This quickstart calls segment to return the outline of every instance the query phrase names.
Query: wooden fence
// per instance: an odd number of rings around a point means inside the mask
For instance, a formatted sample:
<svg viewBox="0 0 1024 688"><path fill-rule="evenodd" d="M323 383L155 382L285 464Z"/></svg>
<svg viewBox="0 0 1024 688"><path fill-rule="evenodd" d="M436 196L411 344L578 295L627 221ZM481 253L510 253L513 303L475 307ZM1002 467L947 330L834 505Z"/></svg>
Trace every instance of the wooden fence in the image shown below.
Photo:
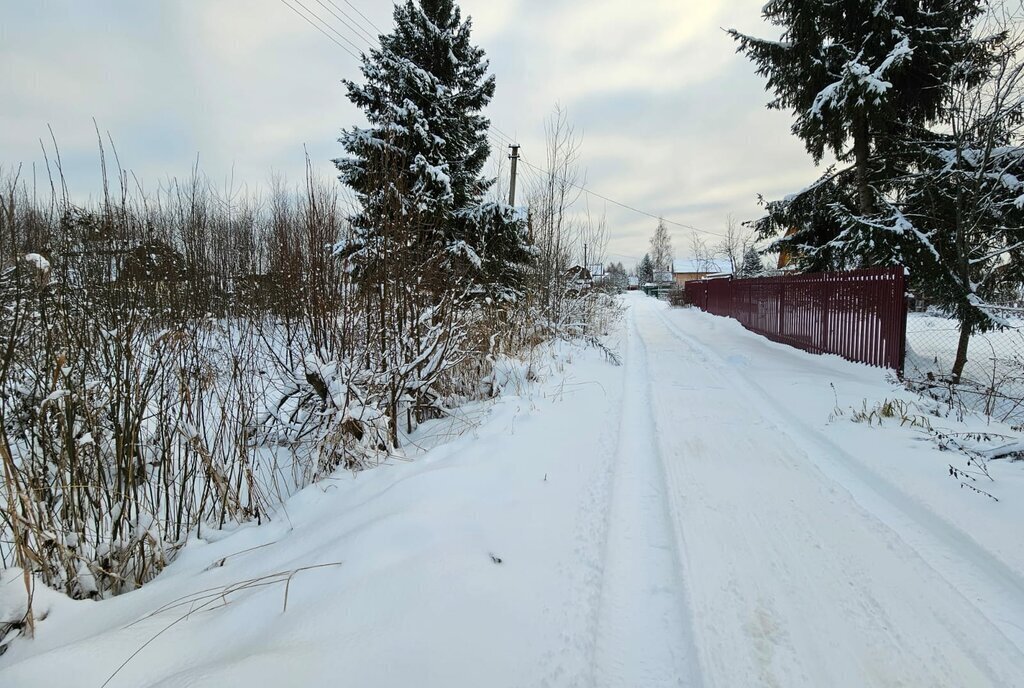
<svg viewBox="0 0 1024 688"><path fill-rule="evenodd" d="M715 279L686 282L685 289L688 302L707 312L736 319L745 327L772 340L814 353L832 353L851 361L893 369L902 376L906 347L906 279L904 267L842 272L745 279Z"/></svg>

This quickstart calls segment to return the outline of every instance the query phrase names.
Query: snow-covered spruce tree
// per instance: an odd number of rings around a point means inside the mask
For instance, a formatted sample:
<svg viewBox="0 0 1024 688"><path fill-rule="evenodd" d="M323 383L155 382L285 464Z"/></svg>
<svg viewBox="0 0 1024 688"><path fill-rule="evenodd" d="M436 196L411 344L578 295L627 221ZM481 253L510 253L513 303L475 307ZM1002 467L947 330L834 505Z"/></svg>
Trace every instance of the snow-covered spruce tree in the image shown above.
<svg viewBox="0 0 1024 688"><path fill-rule="evenodd" d="M484 201L492 181L480 175L490 151L486 133L490 122L481 114L496 89L482 50L471 44L471 23L451 0L407 0L394 8L395 31L380 38L380 48L363 57L364 84L346 81L349 99L364 112L369 126L347 130L340 140L348 155L335 161L342 181L354 190L361 208L352 219L352 234L336 248L354 280L367 346L353 370L366 370L363 395L386 415L390 443L397 446L400 423L412 429L414 422L443 412L445 392L437 388L466 357L465 348L471 319L479 316L480 305L514 299L523 282L530 253L522 214L502 204Z"/></svg>
<svg viewBox="0 0 1024 688"><path fill-rule="evenodd" d="M479 260L473 275L476 285L490 297L500 303L509 303L517 301L524 287L529 267L534 259L534 251L526 238L526 221L522 208L514 208L503 202L488 201L480 204L465 213L470 234L467 240Z"/></svg>
<svg viewBox="0 0 1024 688"><path fill-rule="evenodd" d="M506 296L518 288L529 254L524 223L520 215L499 204L484 204L484 194L493 182L480 174L490 152L487 136L489 122L481 113L494 94L495 82L483 51L471 43L471 20L462 21L461 12L452 0L409 0L394 7L395 31L380 37L381 47L363 56L364 85L345 80L350 100L366 113L369 127L348 129L340 140L348 155L335 161L342 181L355 190L363 210L353 219L354 237L341 251L368 283L375 283L383 266L374 264L379 252L363 250L381 239L375 219L394 199L384 197L398 192L399 212L418 218L400 242L408 253L429 264L417 287L436 293L482 285ZM379 169L395 170L397 176L382 190Z"/></svg>
<svg viewBox="0 0 1024 688"><path fill-rule="evenodd" d="M890 261L912 266L912 285L929 300L960 320L959 344L951 375L958 382L966 363L971 333L1004 325L1001 316L990 306L1014 298L1024 280L1024 66L1020 59L1024 45L1024 31L1014 35L1003 33L988 44L993 58L986 79L971 86L955 80L938 133L924 129L909 131L896 142L903 172L880 189L878 214L869 218L853 214L845 216L845 230L836 241L854 251L888 248Z"/></svg>
<svg viewBox="0 0 1024 688"><path fill-rule="evenodd" d="M754 247L748 247L743 255L743 259L738 271L740 277L748 278L757 276L764 272L764 267L759 254Z"/></svg>
<svg viewBox="0 0 1024 688"><path fill-rule="evenodd" d="M771 0L763 7L763 19L782 28L781 40L764 40L733 30L729 32L767 80L767 89L775 95L768 108L792 111L795 117L792 132L801 139L817 163L829 152L848 167L828 172L818 183L797 195L769 204L767 217L756 225L763 238L797 229L775 247L808 256L807 249L822 246L838 233L837 221L829 219L834 204L865 217L876 212L876 187L894 173L887 151L889 139L910 127L921 127L941 116L953 79L977 78L978 70L964 69L964 65L984 65L985 41L972 37L972 27L982 11L982 0ZM821 267L826 257L838 268L850 255L811 255L811 267Z"/></svg>
<svg viewBox="0 0 1024 688"><path fill-rule="evenodd" d="M858 212L853 168L836 169L831 166L825 174L809 186L782 199L769 201L759 196L766 213L752 224L758 238L772 241L769 250L786 254L792 259L790 264L801 270L813 272L849 269L865 265L880 264L882 260L879 256L849 252L846 244L836 240L845 229L842 217Z"/></svg>
<svg viewBox="0 0 1024 688"><path fill-rule="evenodd" d="M636 274L641 284L646 284L652 282L654 278L654 265L649 254L645 254L636 267Z"/></svg>

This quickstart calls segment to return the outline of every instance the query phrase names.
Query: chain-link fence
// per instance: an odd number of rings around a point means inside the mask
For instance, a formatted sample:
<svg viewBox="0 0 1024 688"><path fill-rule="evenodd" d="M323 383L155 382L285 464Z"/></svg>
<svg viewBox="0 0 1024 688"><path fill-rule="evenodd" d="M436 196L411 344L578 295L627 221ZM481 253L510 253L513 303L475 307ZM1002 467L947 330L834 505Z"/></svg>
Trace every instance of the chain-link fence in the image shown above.
<svg viewBox="0 0 1024 688"><path fill-rule="evenodd" d="M1008 324L1004 329L975 334L970 339L967 360L959 384L952 384L951 373L955 361L960 335L959 322L935 311L923 313L913 312L908 315L905 377L916 389L950 406L955 411L977 411L1015 426L1024 426L1024 308L998 308L997 314Z"/></svg>

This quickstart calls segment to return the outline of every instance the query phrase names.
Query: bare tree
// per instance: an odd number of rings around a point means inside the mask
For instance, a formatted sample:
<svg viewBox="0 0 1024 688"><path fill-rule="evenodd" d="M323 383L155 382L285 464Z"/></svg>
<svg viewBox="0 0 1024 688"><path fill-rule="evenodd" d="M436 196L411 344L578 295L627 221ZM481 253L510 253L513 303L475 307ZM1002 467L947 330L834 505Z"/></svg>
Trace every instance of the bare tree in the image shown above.
<svg viewBox="0 0 1024 688"><path fill-rule="evenodd" d="M531 183L528 203L530 228L537 255L535 275L536 287L543 300L542 307L552 315L560 310L564 289L560 286L580 243L575 219L571 216L571 209L582 194L583 181L579 160L582 142L569 120L565 109L557 105L546 123L546 162L545 171L536 175Z"/></svg>
<svg viewBox="0 0 1024 688"><path fill-rule="evenodd" d="M672 271L673 255L673 251L671 239L666 226L664 220L660 219L655 231L650 240L650 256L656 271Z"/></svg>
<svg viewBox="0 0 1024 688"><path fill-rule="evenodd" d="M690 236L690 250L692 259L698 271L703 272L717 272L717 267L715 264L715 251L709 246L710 245L695 232Z"/></svg>
<svg viewBox="0 0 1024 688"><path fill-rule="evenodd" d="M719 255L727 260L733 273L739 272L747 252L754 242L752 231L741 226L730 212L726 217L725 233L721 242L715 246L715 250Z"/></svg>
<svg viewBox="0 0 1024 688"><path fill-rule="evenodd" d="M581 251L581 263L590 270L590 266L603 265L608 244L609 236L607 226L606 215L602 212L601 216L595 219L591 214L588 206L585 217L580 226L581 242L585 250Z"/></svg>
<svg viewBox="0 0 1024 688"><path fill-rule="evenodd" d="M508 155L505 149L499 148L494 150L492 161L492 177L496 181L487 192L488 199L494 202L507 202L509 195L509 186L510 182L507 176L508 170Z"/></svg>

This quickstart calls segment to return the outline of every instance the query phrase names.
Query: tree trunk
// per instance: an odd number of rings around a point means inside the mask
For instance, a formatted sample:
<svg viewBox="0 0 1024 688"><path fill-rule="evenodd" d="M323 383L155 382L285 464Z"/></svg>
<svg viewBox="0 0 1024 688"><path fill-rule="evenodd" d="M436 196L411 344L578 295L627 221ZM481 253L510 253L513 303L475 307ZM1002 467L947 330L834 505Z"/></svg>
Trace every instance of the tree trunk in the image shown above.
<svg viewBox="0 0 1024 688"><path fill-rule="evenodd" d="M969 290L970 280L970 271L968 257L968 250L965 228L965 203L963 187L958 184L957 191L955 213L956 230L955 237L955 244L957 252L957 271L961 286L965 290ZM959 383L966 363L970 338L974 325L969 323L968 308L962 305L958 310L960 318L960 334L956 356L952 371L952 379L954 383ZM958 169L963 163L961 152L958 148L957 155L957 161Z"/></svg>
<svg viewBox="0 0 1024 688"><path fill-rule="evenodd" d="M952 371L951 371L953 383L959 383L964 368L967 361L967 355L971 332L974 327L966 322L962 322L961 326L957 352Z"/></svg>
<svg viewBox="0 0 1024 688"><path fill-rule="evenodd" d="M859 211L862 216L868 216L874 213L873 196L869 181L870 137L869 126L866 117L859 115L854 124L853 139L858 197L858 203Z"/></svg>

